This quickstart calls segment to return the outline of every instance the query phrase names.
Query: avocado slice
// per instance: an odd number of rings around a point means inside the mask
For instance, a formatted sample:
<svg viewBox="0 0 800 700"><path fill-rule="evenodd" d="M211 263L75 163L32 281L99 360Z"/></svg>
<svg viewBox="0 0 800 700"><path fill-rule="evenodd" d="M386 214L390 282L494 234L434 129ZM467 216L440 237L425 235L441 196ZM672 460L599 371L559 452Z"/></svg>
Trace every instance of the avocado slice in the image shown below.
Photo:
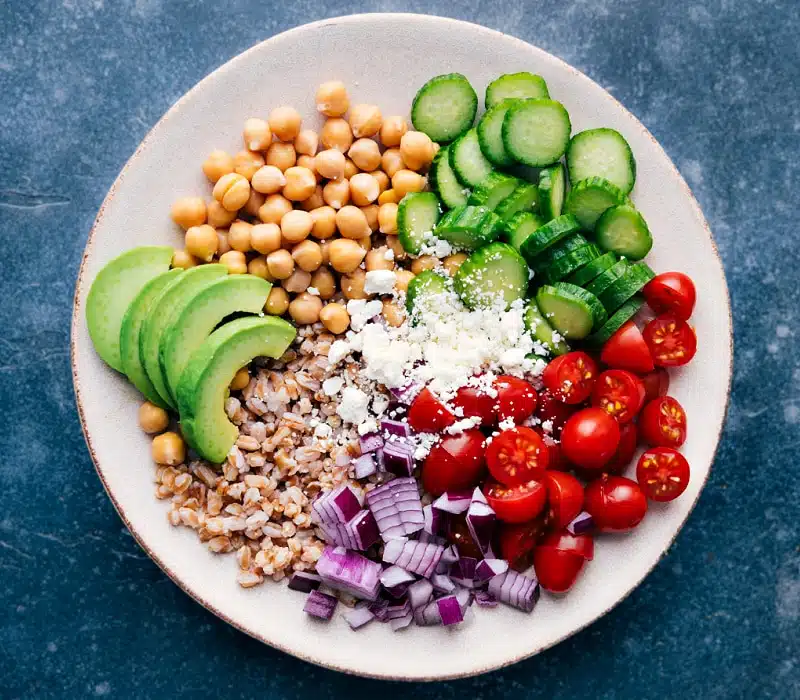
<svg viewBox="0 0 800 700"><path fill-rule="evenodd" d="M163 408L167 408L155 389L140 361L139 344L139 337L143 322L149 311L153 301L168 284L185 272L181 269L172 269L155 277L149 281L145 285L129 306L122 320L119 344L123 370L128 378L147 400Z"/></svg>
<svg viewBox="0 0 800 700"><path fill-rule="evenodd" d="M231 275L215 280L200 290L189 300L172 325L162 335L159 347L159 362L172 398L176 398L177 387L183 370L194 353L217 326L228 316L236 312L261 313L272 287L271 283L252 275Z"/></svg>
<svg viewBox="0 0 800 700"><path fill-rule="evenodd" d="M95 349L101 359L118 372L124 372L119 346L121 326L123 317L130 304L150 279L169 269L174 249L166 246L146 246L132 249L122 254L108 263L100 270L92 284L87 297L85 314L89 333Z"/></svg>
<svg viewBox="0 0 800 700"><path fill-rule="evenodd" d="M200 347L192 356L182 374L177 389L177 397L183 435L200 456L213 463L222 463L238 437L238 429L227 418L224 407L229 385L237 371L258 356L281 357L296 335L296 329L288 322L276 317L245 317L228 322L210 334Z"/></svg>
<svg viewBox="0 0 800 700"><path fill-rule="evenodd" d="M164 288L153 302L143 324L139 338L139 349L141 362L156 391L166 405L176 409L176 405L169 392L159 362L159 344L164 332L169 328L177 317L198 291L217 279L228 274L227 266L219 264L210 264L191 268Z"/></svg>

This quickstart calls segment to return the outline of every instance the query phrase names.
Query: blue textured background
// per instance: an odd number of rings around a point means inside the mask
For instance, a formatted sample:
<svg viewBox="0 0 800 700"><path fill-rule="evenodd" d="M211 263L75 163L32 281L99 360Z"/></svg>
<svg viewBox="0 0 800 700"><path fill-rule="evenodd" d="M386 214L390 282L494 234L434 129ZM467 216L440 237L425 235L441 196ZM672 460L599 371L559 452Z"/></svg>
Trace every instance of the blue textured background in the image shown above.
<svg viewBox="0 0 800 700"><path fill-rule="evenodd" d="M272 700L364 696L438 698L800 698L800 543L797 454L800 443L800 357L798 350L797 194L800 189L800 4L795 0L579 0L572 2L460 0L346 2L297 0L279 8L256 0L185 2L169 0L8 0L0 5L0 287L0 400L2 404L0 495L0 698L61 698L264 697ZM74 406L68 356L69 322L74 280L88 230L109 185L144 135L171 104L204 75L243 49L280 31L318 18L362 11L405 11L445 14L515 34L567 60L609 89L643 121L670 154L698 196L722 251L733 299L736 335L736 374L728 424L710 483L670 555L622 605L588 630L532 660L480 678L414 688L346 677L299 662L233 631L178 590L139 549L118 519L89 462ZM376 45L376 61L389 60Z"/></svg>

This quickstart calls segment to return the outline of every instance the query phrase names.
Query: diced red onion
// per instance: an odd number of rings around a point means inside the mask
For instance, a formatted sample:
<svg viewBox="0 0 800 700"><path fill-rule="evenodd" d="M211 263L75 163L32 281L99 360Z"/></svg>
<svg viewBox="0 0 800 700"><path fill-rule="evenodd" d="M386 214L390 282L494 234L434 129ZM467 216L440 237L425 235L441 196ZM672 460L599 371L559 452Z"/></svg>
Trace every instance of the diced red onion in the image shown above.
<svg viewBox="0 0 800 700"><path fill-rule="evenodd" d="M451 545L446 548L442 556L442 560L444 563L451 564L459 560L460 556L457 548L455 545Z"/></svg>
<svg viewBox="0 0 800 700"><path fill-rule="evenodd" d="M415 576L399 566L393 565L383 570L380 579L382 585L392 597L399 598L403 596L409 587L415 580Z"/></svg>
<svg viewBox="0 0 800 700"><path fill-rule="evenodd" d="M469 509L472 498L471 492L467 491L447 491L432 503L434 509L448 513L455 514L460 514L465 512Z"/></svg>
<svg viewBox="0 0 800 700"><path fill-rule="evenodd" d="M508 561L501 559L484 559L477 563L475 570L475 579L479 582L485 582L496 576L503 574L508 570L509 566Z"/></svg>
<svg viewBox="0 0 800 700"><path fill-rule="evenodd" d="M470 557L462 557L457 561L450 565L450 578L456 583L467 588L472 588L474 584L475 573L477 564L477 559Z"/></svg>
<svg viewBox="0 0 800 700"><path fill-rule="evenodd" d="M406 600L401 603L394 604L390 604L387 608L386 618L390 620L401 618L412 612L411 606L408 600Z"/></svg>
<svg viewBox="0 0 800 700"><path fill-rule="evenodd" d="M408 423L391 419L382 419L380 424L381 430L391 435L393 435L404 438L409 438L412 432Z"/></svg>
<svg viewBox="0 0 800 700"><path fill-rule="evenodd" d="M424 606L414 610L414 620L418 625L425 626L440 625L442 622L437 602L436 599Z"/></svg>
<svg viewBox="0 0 800 700"><path fill-rule="evenodd" d="M481 607L486 607L490 608L497 607L498 603L497 598L492 594L487 591L479 590L475 590L475 602Z"/></svg>
<svg viewBox="0 0 800 700"><path fill-rule="evenodd" d="M443 531L447 515L436 507L435 509L431 503L423 507L424 527L424 531L431 535L440 535Z"/></svg>
<svg viewBox="0 0 800 700"><path fill-rule="evenodd" d="M361 509L362 505L359 495L349 483L344 483L332 490L322 494L314 501L312 508L312 519L318 524L339 523L345 523L352 519Z"/></svg>
<svg viewBox="0 0 800 700"><path fill-rule="evenodd" d="M396 618L390 620L389 623L393 631L397 632L408 627L412 622L414 618L413 616L413 612L409 610L404 616Z"/></svg>
<svg viewBox="0 0 800 700"><path fill-rule="evenodd" d="M431 581L425 579L421 579L410 585L407 591L407 595L411 608L415 610L429 602L433 594L434 587Z"/></svg>
<svg viewBox="0 0 800 700"><path fill-rule="evenodd" d="M372 453L363 454L353 461L353 466L355 478L360 479L364 479L375 473L377 469L375 458Z"/></svg>
<svg viewBox="0 0 800 700"><path fill-rule="evenodd" d="M416 480L410 477L395 479L367 493L367 503L374 516L382 538L386 541L395 538L409 535L422 529L424 525L424 517Z"/></svg>
<svg viewBox="0 0 800 700"><path fill-rule="evenodd" d="M293 573L289 581L288 586L290 589L308 593L316 589L320 586L322 579L318 575L302 571L298 571Z"/></svg>
<svg viewBox="0 0 800 700"><path fill-rule="evenodd" d="M474 595L472 591L465 588L460 588L456 591L455 595L463 611L464 611L471 606L474 600Z"/></svg>
<svg viewBox="0 0 800 700"><path fill-rule="evenodd" d="M386 442L383 448L383 469L400 477L411 477L414 469L414 448L409 444L398 440Z"/></svg>
<svg viewBox="0 0 800 700"><path fill-rule="evenodd" d="M324 523L320 525L326 540L330 544L356 550L365 551L379 540L378 527L372 512L366 509L360 511L348 522L344 524L336 523Z"/></svg>
<svg viewBox="0 0 800 700"><path fill-rule="evenodd" d="M486 554L490 548L495 525L496 517L494 512L487 502L485 497L480 488L476 488L473 493L466 517L467 526L474 542L480 549L482 553Z"/></svg>
<svg viewBox="0 0 800 700"><path fill-rule="evenodd" d="M306 600L303 611L312 616L325 620L330 620L335 610L338 600L334 597L316 590L312 590Z"/></svg>
<svg viewBox="0 0 800 700"><path fill-rule="evenodd" d="M566 529L570 534L575 535L584 534L593 530L594 526L593 517L586 511L580 513L568 524Z"/></svg>
<svg viewBox="0 0 800 700"><path fill-rule="evenodd" d="M492 578L489 583L488 592L504 603L511 606L527 612L532 610L539 597L540 591L538 581L534 578L528 577L510 569L506 573Z"/></svg>
<svg viewBox="0 0 800 700"><path fill-rule="evenodd" d="M463 611L459 601L455 595L450 595L438 599L436 602L442 624L446 626L457 624L463 621Z"/></svg>
<svg viewBox="0 0 800 700"><path fill-rule="evenodd" d="M378 432L373 432L362 436L359 438L359 442L362 455L374 452L383 447L384 441L382 436Z"/></svg>
<svg viewBox="0 0 800 700"><path fill-rule="evenodd" d="M349 593L358 598L369 600L376 600L379 591L382 568L379 563L374 562L355 552L349 551L341 547L326 546L316 565L317 572L324 582L332 588Z"/></svg>
<svg viewBox="0 0 800 700"><path fill-rule="evenodd" d="M425 543L431 543L444 546L448 542L442 537L429 534L423 530L419 533L418 540Z"/></svg>
<svg viewBox="0 0 800 700"><path fill-rule="evenodd" d="M407 406L411 404L416 396L422 390L422 385L415 383L410 383L403 387L395 388L391 388L390 392L394 400L399 404Z"/></svg>
<svg viewBox="0 0 800 700"><path fill-rule="evenodd" d="M430 580L435 590L445 593L450 593L454 591L456 587L454 582L446 574L436 573L431 576Z"/></svg>
<svg viewBox="0 0 800 700"><path fill-rule="evenodd" d="M442 546L401 539L394 539L387 542L384 548L383 561L395 564L409 571L428 578L433 574L445 550Z"/></svg>
<svg viewBox="0 0 800 700"><path fill-rule="evenodd" d="M370 610L368 604L360 603L353 608L343 613L343 616L352 629L359 629L373 620L375 616Z"/></svg>

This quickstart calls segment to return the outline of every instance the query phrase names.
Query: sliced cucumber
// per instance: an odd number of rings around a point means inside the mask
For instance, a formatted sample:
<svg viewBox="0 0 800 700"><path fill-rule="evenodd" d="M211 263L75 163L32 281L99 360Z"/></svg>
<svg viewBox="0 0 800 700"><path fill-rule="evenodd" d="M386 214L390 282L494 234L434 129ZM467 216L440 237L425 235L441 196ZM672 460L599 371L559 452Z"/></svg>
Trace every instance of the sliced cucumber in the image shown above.
<svg viewBox="0 0 800 700"><path fill-rule="evenodd" d="M614 252L631 260L639 260L645 257L652 248L653 240L646 222L641 214L630 204L621 204L609 208L600 217L595 226L595 238L599 246L605 250Z"/></svg>
<svg viewBox="0 0 800 700"><path fill-rule="evenodd" d="M412 123L416 129L428 135L434 142L449 142L466 132L473 124L477 110L478 102L477 95L466 77L457 73L439 75L431 79L418 91L412 103L411 114Z"/></svg>
<svg viewBox="0 0 800 700"><path fill-rule="evenodd" d="M536 295L536 301L540 311L552 326L566 339L581 339L587 337L593 329L602 325L607 320L607 313L595 295L577 286L562 282L559 282L552 286L545 285L539 289Z"/></svg>
<svg viewBox="0 0 800 700"><path fill-rule="evenodd" d="M626 202L626 196L616 185L600 177L592 177L581 181L574 185L567 196L564 208L564 212L575 216L586 230L593 231L597 221L604 212L609 208Z"/></svg>
<svg viewBox="0 0 800 700"><path fill-rule="evenodd" d="M440 206L437 196L431 192L407 193L398 205L397 218L398 239L405 250L413 255L418 255L425 241L432 233L440 217Z"/></svg>
<svg viewBox="0 0 800 700"><path fill-rule="evenodd" d="M544 169L540 173L538 186L540 197L540 210L545 220L551 220L561 215L566 192L566 176L563 164L559 163Z"/></svg>
<svg viewBox="0 0 800 700"><path fill-rule="evenodd" d="M438 223L435 230L435 236L450 243L458 249L468 251L475 250L497 239L500 235L501 221L498 216L485 207L466 205L447 212Z"/></svg>
<svg viewBox="0 0 800 700"><path fill-rule="evenodd" d="M536 257L549 247L580 230L580 225L575 217L567 214L560 216L545 224L528 236L521 247L521 252L528 262L533 263Z"/></svg>
<svg viewBox="0 0 800 700"><path fill-rule="evenodd" d="M549 285L564 279L588 263L600 257L601 253L600 249L593 244L586 246L558 258L543 270L543 277Z"/></svg>
<svg viewBox="0 0 800 700"><path fill-rule="evenodd" d="M599 128L583 131L571 138L566 154L567 165L571 183L576 183L591 177L602 177L618 187L624 194L628 194L633 188L636 176L636 163L629 144L619 132L609 128Z"/></svg>
<svg viewBox="0 0 800 700"><path fill-rule="evenodd" d="M509 219L518 213L531 210L536 206L538 199L538 189L535 185L528 183L521 183L511 194L500 202L495 209L496 214L505 220Z"/></svg>
<svg viewBox="0 0 800 700"><path fill-rule="evenodd" d="M569 115L563 105L553 100L540 98L521 100L509 109L504 120L502 130L503 144L508 155L516 161L534 167L542 167L555 163L564 155L569 141L571 126Z"/></svg>
<svg viewBox="0 0 800 700"><path fill-rule="evenodd" d="M487 110L504 99L515 98L521 99L528 98L549 98L549 93L546 82L541 76L527 72L512 73L503 75L493 81L487 86L485 96L485 105Z"/></svg>
<svg viewBox="0 0 800 700"><path fill-rule="evenodd" d="M621 306L601 327L601 328L587 338L585 343L593 347L601 347L628 321L635 316L644 304L644 298L639 295L635 295Z"/></svg>
<svg viewBox="0 0 800 700"><path fill-rule="evenodd" d="M629 266L622 276L613 282L600 294L599 298L608 313L613 313L645 286L655 275L652 269L644 263L640 262Z"/></svg>
<svg viewBox="0 0 800 700"><path fill-rule="evenodd" d="M535 259L534 266L538 269L544 269L562 257L590 245L589 241L581 233L577 233L564 239L547 249Z"/></svg>
<svg viewBox="0 0 800 700"><path fill-rule="evenodd" d="M622 259L596 277L591 283L586 286L586 289L598 297L614 282L625 274L630 266L626 259Z"/></svg>
<svg viewBox="0 0 800 700"><path fill-rule="evenodd" d="M454 278L454 288L466 306L473 309L479 307L493 307L499 298L503 299L507 308L516 300L524 298L528 283L529 273L526 263L516 250L505 243L495 242L476 251L459 267Z"/></svg>
<svg viewBox="0 0 800 700"><path fill-rule="evenodd" d="M410 281L406 293L406 307L408 312L412 317L412 323L414 320L414 310L419 308L419 313L424 313L424 298L430 296L442 294L452 289L452 283L449 277L437 273L432 270L424 270Z"/></svg>
<svg viewBox="0 0 800 700"><path fill-rule="evenodd" d="M515 99L506 99L489 108L478 123L477 130L480 147L485 157L496 166L507 167L514 164L514 160L507 152L504 145L502 133L504 120L509 109L520 101Z"/></svg>
<svg viewBox="0 0 800 700"><path fill-rule="evenodd" d="M553 328L543 316L534 300L530 300L525 312L524 319L526 327L532 336L534 340L538 340L552 355L562 355L569 352L569 347L560 334L556 333Z"/></svg>
<svg viewBox="0 0 800 700"><path fill-rule="evenodd" d="M470 187L475 187L485 180L493 170L492 164L482 153L478 137L477 129L472 128L450 145L449 149L451 166L459 180L464 184Z"/></svg>
<svg viewBox="0 0 800 700"><path fill-rule="evenodd" d="M429 180L432 188L438 195L443 204L450 209L466 204L469 191L459 181L453 169L449 157L452 145L440 149L435 156L429 172Z"/></svg>
<svg viewBox="0 0 800 700"><path fill-rule="evenodd" d="M593 260L572 275L567 281L578 286L584 287L595 279L600 274L614 265L618 260L617 256L612 252L608 252Z"/></svg>
<svg viewBox="0 0 800 700"><path fill-rule="evenodd" d="M522 245L529 235L542 226L544 223L538 215L530 212L521 212L508 219L504 220L502 238L516 250L520 251Z"/></svg>

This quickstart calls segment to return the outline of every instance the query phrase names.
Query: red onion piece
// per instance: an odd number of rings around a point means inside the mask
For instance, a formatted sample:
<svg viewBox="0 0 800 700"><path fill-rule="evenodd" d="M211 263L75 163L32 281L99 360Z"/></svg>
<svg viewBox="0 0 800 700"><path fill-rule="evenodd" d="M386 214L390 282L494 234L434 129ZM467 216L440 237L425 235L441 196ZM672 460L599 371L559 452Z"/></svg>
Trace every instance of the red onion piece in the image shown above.
<svg viewBox="0 0 800 700"><path fill-rule="evenodd" d="M342 614L343 616L352 629L359 629L373 620L376 619L374 614L370 610L368 605L361 603Z"/></svg>
<svg viewBox="0 0 800 700"><path fill-rule="evenodd" d="M433 502L433 508L447 513L456 514L460 514L465 512L469 509L472 498L471 492L467 491L448 491Z"/></svg>
<svg viewBox="0 0 800 700"><path fill-rule="evenodd" d="M338 523L324 523L319 526L323 532L328 543L349 549L365 551L379 540L379 532L377 524L371 511L365 509L360 511L348 522L344 524Z"/></svg>
<svg viewBox="0 0 800 700"><path fill-rule="evenodd" d="M408 600L406 600L401 603L394 604L390 604L387 608L386 616L388 620L398 619L403 617L412 612L411 606Z"/></svg>
<svg viewBox="0 0 800 700"><path fill-rule="evenodd" d="M408 627L412 623L414 618L413 614L410 610L404 616L396 618L390 620L389 623L393 631L397 632Z"/></svg>
<svg viewBox="0 0 800 700"><path fill-rule="evenodd" d="M569 533L573 535L578 535L590 532L594 529L594 522L592 516L587 512L583 511L576 516L567 526L566 528Z"/></svg>
<svg viewBox="0 0 800 700"><path fill-rule="evenodd" d="M463 621L463 612L460 603L455 595L450 595L438 599L436 602L441 620L442 624L446 626L450 625L457 624Z"/></svg>
<svg viewBox="0 0 800 700"><path fill-rule="evenodd" d="M442 556L442 562L449 564L451 564L459 560L460 556L457 548L455 545L451 545L446 548Z"/></svg>
<svg viewBox="0 0 800 700"><path fill-rule="evenodd" d="M380 577L381 584L393 598L399 598L403 596L409 587L415 580L415 576L399 566L394 565L384 569Z"/></svg>
<svg viewBox="0 0 800 700"><path fill-rule="evenodd" d="M490 558L491 559L484 559L477 563L475 570L475 579L479 582L485 582L496 576L504 574L508 570L509 566L507 560Z"/></svg>
<svg viewBox="0 0 800 700"><path fill-rule="evenodd" d="M431 535L438 535L443 534L447 516L442 510L435 508L431 503L423 507L424 527L424 531Z"/></svg>
<svg viewBox="0 0 800 700"><path fill-rule="evenodd" d="M308 593L318 588L323 580L319 576L311 573L298 571L299 572L294 572L289 580L288 586L290 589Z"/></svg>
<svg viewBox="0 0 800 700"><path fill-rule="evenodd" d="M417 481L410 477L395 479L367 493L367 503L374 516L381 535L384 541L412 534L422 529L424 525L424 518Z"/></svg>
<svg viewBox="0 0 800 700"><path fill-rule="evenodd" d="M456 591L455 595L461 607L463 613L467 608L471 606L474 600L474 595L472 591L464 588L461 588Z"/></svg>
<svg viewBox="0 0 800 700"><path fill-rule="evenodd" d="M534 578L528 577L513 570L509 569L506 573L492 578L489 583L488 592L504 603L511 606L527 612L531 612L539 597L540 591L538 581Z"/></svg>
<svg viewBox="0 0 800 700"><path fill-rule="evenodd" d="M325 620L330 620L333 615L335 609L338 601L335 597L313 589L307 598L303 610L308 614L314 617Z"/></svg>
<svg viewBox="0 0 800 700"><path fill-rule="evenodd" d="M446 539L442 537L428 534L424 530L420 532L418 538L420 542L437 544L438 545L445 546L447 543Z"/></svg>
<svg viewBox="0 0 800 700"><path fill-rule="evenodd" d="M436 573L431 576L430 581L435 590L445 593L450 593L454 591L456 587L450 577L444 574Z"/></svg>
<svg viewBox="0 0 800 700"><path fill-rule="evenodd" d="M387 471L395 474L400 477L411 477L414 469L414 448L407 443L399 441L391 441L385 443L383 449L383 468Z"/></svg>
<svg viewBox="0 0 800 700"><path fill-rule="evenodd" d="M407 591L408 599L413 611L428 603L432 597L434 587L431 581L425 579L421 579L410 585Z"/></svg>
<svg viewBox="0 0 800 700"><path fill-rule="evenodd" d="M375 473L377 469L375 458L373 454L364 454L353 461L354 476L358 479L364 479Z"/></svg>
<svg viewBox="0 0 800 700"><path fill-rule="evenodd" d="M369 610L379 622L386 622L388 619L387 614L388 616L387 610L389 605L388 601L382 600L369 604Z"/></svg>
<svg viewBox="0 0 800 700"><path fill-rule="evenodd" d="M380 424L381 430L389 434L404 438L409 438L412 433L410 426L406 422L389 419L382 419Z"/></svg>
<svg viewBox="0 0 800 700"><path fill-rule="evenodd" d="M399 388L391 388L390 392L395 402L407 406L411 404L416 396L422 389L422 385L415 383L411 383Z"/></svg>
<svg viewBox="0 0 800 700"><path fill-rule="evenodd" d="M467 511L466 520L468 528L473 540L480 549L482 553L486 554L490 549L492 537L494 531L496 519L495 513L486 500L484 495L480 489L476 488L472 495L471 501Z"/></svg>
<svg viewBox="0 0 800 700"><path fill-rule="evenodd" d="M376 600L379 591L382 568L379 563L374 562L355 552L349 551L341 547L326 546L316 565L317 574L332 588L349 593L358 598L369 600Z"/></svg>
<svg viewBox="0 0 800 700"><path fill-rule="evenodd" d="M486 607L490 608L497 607L498 602L496 597L487 591L477 590L475 593L475 602L481 607Z"/></svg>
<svg viewBox="0 0 800 700"><path fill-rule="evenodd" d="M314 521L321 524L334 523L345 523L352 519L362 508L359 493L348 483L344 483L332 490L322 494L314 502L312 509L312 517Z"/></svg>
<svg viewBox="0 0 800 700"><path fill-rule="evenodd" d="M383 447L384 442L383 438L379 433L375 432L376 433L369 433L360 437L359 442L362 455L374 452Z"/></svg>
<svg viewBox="0 0 800 700"><path fill-rule="evenodd" d="M387 542L384 548L383 561L397 565L409 571L428 579L434 572L441 558L444 551L443 547L436 545L401 539L394 539Z"/></svg>

